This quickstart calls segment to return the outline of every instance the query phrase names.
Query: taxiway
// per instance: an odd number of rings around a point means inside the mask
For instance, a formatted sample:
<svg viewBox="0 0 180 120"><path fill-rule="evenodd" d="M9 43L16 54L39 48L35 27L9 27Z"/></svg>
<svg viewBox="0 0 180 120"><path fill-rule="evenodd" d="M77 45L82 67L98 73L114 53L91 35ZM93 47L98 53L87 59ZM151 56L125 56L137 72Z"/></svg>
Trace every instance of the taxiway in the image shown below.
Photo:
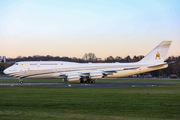
<svg viewBox="0 0 180 120"><path fill-rule="evenodd" d="M180 84L180 83L100 83L90 84L86 83L82 84L78 83L68 83L70 84L66 83L22 83L24 84L16 83L0 83L0 86L42 86L57 87L129 87L144 86L148 87L157 86L167 86L175 84Z"/></svg>

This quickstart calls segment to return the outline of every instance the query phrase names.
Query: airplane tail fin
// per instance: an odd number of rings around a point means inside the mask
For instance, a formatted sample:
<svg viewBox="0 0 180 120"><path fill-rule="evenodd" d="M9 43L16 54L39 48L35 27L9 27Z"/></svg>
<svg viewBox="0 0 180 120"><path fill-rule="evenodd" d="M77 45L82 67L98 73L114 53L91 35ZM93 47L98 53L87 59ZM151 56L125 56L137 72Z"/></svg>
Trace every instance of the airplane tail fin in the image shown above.
<svg viewBox="0 0 180 120"><path fill-rule="evenodd" d="M148 54L141 60L138 62L143 63L163 63L165 59L166 55L168 51L172 41L164 41L162 42L156 47Z"/></svg>

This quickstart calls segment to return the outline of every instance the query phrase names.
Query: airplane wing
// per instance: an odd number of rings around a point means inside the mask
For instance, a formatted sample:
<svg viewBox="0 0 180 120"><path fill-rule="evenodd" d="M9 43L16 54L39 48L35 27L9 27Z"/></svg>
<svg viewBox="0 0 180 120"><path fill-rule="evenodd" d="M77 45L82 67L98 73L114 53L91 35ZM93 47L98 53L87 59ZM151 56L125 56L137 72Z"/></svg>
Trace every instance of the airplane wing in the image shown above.
<svg viewBox="0 0 180 120"><path fill-rule="evenodd" d="M89 77L91 79L100 79L104 77L109 75L113 75L113 73L117 73L118 71L131 70L135 70L141 68L139 67L135 66L137 67L129 67L114 69L107 69L91 71L85 71L73 72L63 73L59 73L59 76L64 76L62 77L67 78L67 81L74 81L78 80L83 77ZM156 68L168 65L169 64L171 64L175 62L171 62L167 63L165 62L161 64L158 64L147 66L147 68Z"/></svg>
<svg viewBox="0 0 180 120"><path fill-rule="evenodd" d="M117 73L118 71L131 70L135 70L141 68L139 67L135 66L137 67L129 67L114 69L108 69L89 71L85 71L73 72L63 73L59 73L59 77L60 76L64 77L67 81L76 81L80 79L81 78L89 77L91 79L101 79L106 76L111 75L113 75L113 73ZM158 64L147 66L147 68L153 68L162 67L162 66L174 63L175 62L171 62L167 63Z"/></svg>
<svg viewBox="0 0 180 120"><path fill-rule="evenodd" d="M63 73L59 73L59 76L63 77L67 79L67 81L75 81L81 79L79 78L88 77L91 79L101 79L106 76L109 75L113 75L113 73L117 73L117 71L130 70L138 69L140 67L130 67L126 68L112 69L99 70L93 71L89 71L73 72Z"/></svg>

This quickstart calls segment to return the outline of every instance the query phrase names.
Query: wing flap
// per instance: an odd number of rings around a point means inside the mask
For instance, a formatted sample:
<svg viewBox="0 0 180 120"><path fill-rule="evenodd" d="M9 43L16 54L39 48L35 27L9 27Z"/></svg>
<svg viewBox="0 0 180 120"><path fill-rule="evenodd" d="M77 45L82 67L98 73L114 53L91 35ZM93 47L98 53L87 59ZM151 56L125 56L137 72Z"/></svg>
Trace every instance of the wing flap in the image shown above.
<svg viewBox="0 0 180 120"><path fill-rule="evenodd" d="M126 70L132 70L140 68L141 67L132 67L130 68L126 68L114 69L108 69L102 71L104 72L114 72Z"/></svg>

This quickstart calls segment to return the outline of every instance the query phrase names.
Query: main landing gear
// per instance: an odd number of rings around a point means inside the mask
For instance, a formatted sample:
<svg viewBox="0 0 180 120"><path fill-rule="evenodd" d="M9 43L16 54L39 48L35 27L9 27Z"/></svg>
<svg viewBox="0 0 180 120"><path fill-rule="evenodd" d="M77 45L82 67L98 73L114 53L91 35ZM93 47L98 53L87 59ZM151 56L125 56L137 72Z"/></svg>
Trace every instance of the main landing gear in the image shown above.
<svg viewBox="0 0 180 120"><path fill-rule="evenodd" d="M80 83L90 83L94 84L95 82L95 81L91 79L81 78L80 81Z"/></svg>

